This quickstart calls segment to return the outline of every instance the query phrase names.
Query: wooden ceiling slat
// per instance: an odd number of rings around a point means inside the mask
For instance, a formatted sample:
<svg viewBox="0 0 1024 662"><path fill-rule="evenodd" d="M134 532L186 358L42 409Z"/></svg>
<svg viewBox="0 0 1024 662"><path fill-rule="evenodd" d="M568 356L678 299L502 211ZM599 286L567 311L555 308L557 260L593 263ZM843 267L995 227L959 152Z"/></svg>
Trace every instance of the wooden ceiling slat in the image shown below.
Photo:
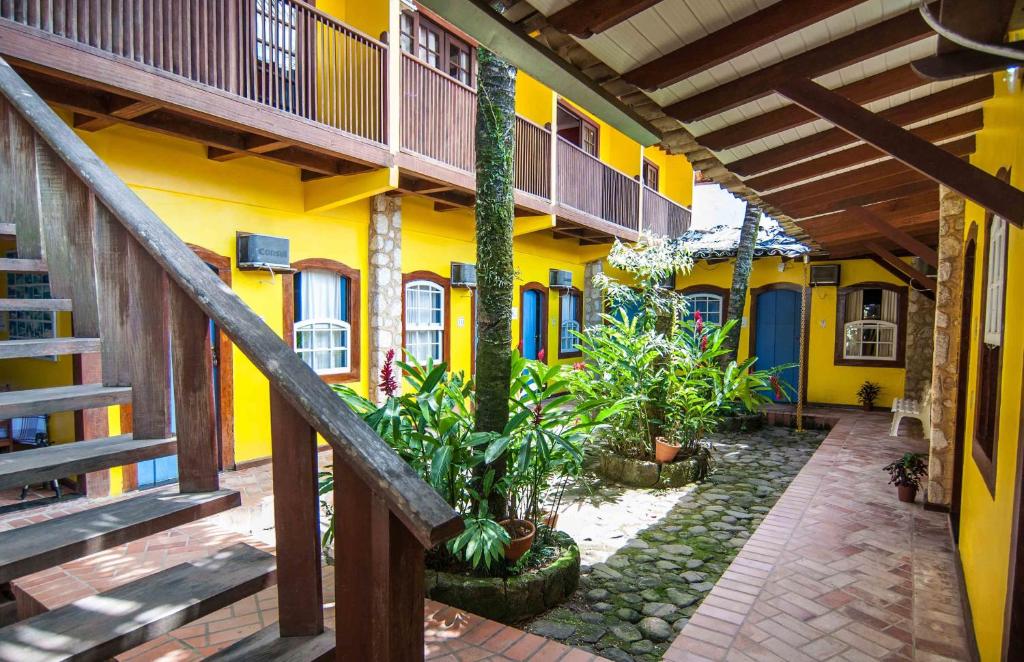
<svg viewBox="0 0 1024 662"><path fill-rule="evenodd" d="M625 80L643 89L653 90L666 87L691 75L748 52L856 5L865 0L817 0L811 3L804 0L780 0L780 1L710 34L623 74Z"/></svg>
<svg viewBox="0 0 1024 662"><path fill-rule="evenodd" d="M761 192L775 189L887 156L884 152L868 144L861 144L845 150L833 153L746 180L745 184L755 190ZM983 110L977 109L972 111L913 129L913 133L931 142L935 142L979 131L983 125Z"/></svg>
<svg viewBox="0 0 1024 662"><path fill-rule="evenodd" d="M776 133L799 126L817 119L815 115L794 104L774 110L696 137L697 142L711 150L725 150ZM911 66L907 64L837 88L833 90L858 104L866 104L926 84L914 71Z"/></svg>
<svg viewBox="0 0 1024 662"><path fill-rule="evenodd" d="M875 204L866 208L890 224L902 227L922 222L926 219L934 218L939 208L939 199L936 185L927 191L910 196ZM833 213L802 221L799 226L814 236L833 234L840 234L857 228L856 222L845 209Z"/></svg>
<svg viewBox="0 0 1024 662"><path fill-rule="evenodd" d="M1020 227L1024 226L1024 192L948 152L914 135L908 131L833 93L810 80L790 80L777 89L780 93L823 118L863 140L885 151L917 171L957 192Z"/></svg>
<svg viewBox="0 0 1024 662"><path fill-rule="evenodd" d="M685 122L696 121L768 95L785 81L795 78L814 78L924 38L933 33L915 9L853 33L800 54L685 99L664 109L667 114Z"/></svg>
<svg viewBox="0 0 1024 662"><path fill-rule="evenodd" d="M559 30L581 38L586 38L604 31L657 4L661 0L578 0L548 17L549 24Z"/></svg>
<svg viewBox="0 0 1024 662"><path fill-rule="evenodd" d="M993 96L995 87L991 76L986 76L904 103L879 113L878 117L899 125L910 124L981 102ZM782 167L817 155L823 152L849 145L857 141L856 137L839 128L832 128L748 157L724 164L727 169L741 176L748 176Z"/></svg>
<svg viewBox="0 0 1024 662"><path fill-rule="evenodd" d="M840 209L846 209L854 205L867 206L877 203L894 200L927 191L937 191L937 185L928 178L913 171L909 171L905 174L894 176L886 180L879 180L872 186L863 187L854 195L840 199L826 200L824 204L810 205L804 209L796 210L796 215L788 214L795 218L801 219L828 213Z"/></svg>
<svg viewBox="0 0 1024 662"><path fill-rule="evenodd" d="M888 223L864 207L855 206L847 210L864 225L885 237L921 259L927 264L938 269L938 257L936 251L903 230Z"/></svg>

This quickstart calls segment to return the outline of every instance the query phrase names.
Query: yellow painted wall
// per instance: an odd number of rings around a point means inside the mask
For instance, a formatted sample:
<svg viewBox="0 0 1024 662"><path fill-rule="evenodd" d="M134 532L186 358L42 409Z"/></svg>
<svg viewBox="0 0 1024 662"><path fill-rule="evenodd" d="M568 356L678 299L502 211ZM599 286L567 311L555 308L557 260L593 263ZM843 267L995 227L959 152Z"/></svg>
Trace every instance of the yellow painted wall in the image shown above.
<svg viewBox="0 0 1024 662"><path fill-rule="evenodd" d="M617 169L630 177L637 177L640 173L642 149L640 145L620 131L609 125L586 110L567 99L562 100L568 105L596 123L599 128L599 159Z"/></svg>
<svg viewBox="0 0 1024 662"><path fill-rule="evenodd" d="M866 379L883 386L878 405L887 405L894 397L902 397L905 371L902 367L884 368L835 365L834 358L836 323L837 287L813 287L810 291L807 400L812 403L857 405L856 391ZM773 283L789 283L800 285L804 277L804 264L798 261L785 263L785 270L780 272L781 257L755 259L750 281L750 288L757 288ZM699 260L689 274L677 276L677 289L683 289L698 285L711 285L727 289L731 286L733 264L731 260L714 264ZM845 287L863 282L884 282L902 286L900 281L871 260L841 260L841 286ZM739 356L742 360L749 356L751 299L748 291L739 344Z"/></svg>
<svg viewBox="0 0 1024 662"><path fill-rule="evenodd" d="M1018 304L1024 299L1024 230L1010 226L1006 299L1007 303L1000 398L999 426L994 497L989 491L972 457L970 434L964 452L960 553L979 651L983 662L999 660L1001 656L1011 540L1014 488L1017 471L1017 451L1020 441L1022 359L1024 355L1024 322ZM977 149L970 159L973 164L993 174L1001 167L1011 168L1011 185L1024 189L1024 95L1007 93L1001 74L995 74L995 98L984 104L985 128L977 134ZM966 406L966 430L973 430L977 391L977 331L980 327L983 256L986 239L984 211L974 203L967 202L965 233L976 223L979 230L975 280L974 305L971 331L972 347L968 360L969 384Z"/></svg>
<svg viewBox="0 0 1024 662"><path fill-rule="evenodd" d="M658 192L681 205L689 207L692 203L694 180L693 169L684 155L670 155L655 145L644 148L644 157L659 167L659 181Z"/></svg>
<svg viewBox="0 0 1024 662"><path fill-rule="evenodd" d="M518 71L517 76L515 105L517 114L541 126L553 124L553 106L555 94L552 90L522 71Z"/></svg>

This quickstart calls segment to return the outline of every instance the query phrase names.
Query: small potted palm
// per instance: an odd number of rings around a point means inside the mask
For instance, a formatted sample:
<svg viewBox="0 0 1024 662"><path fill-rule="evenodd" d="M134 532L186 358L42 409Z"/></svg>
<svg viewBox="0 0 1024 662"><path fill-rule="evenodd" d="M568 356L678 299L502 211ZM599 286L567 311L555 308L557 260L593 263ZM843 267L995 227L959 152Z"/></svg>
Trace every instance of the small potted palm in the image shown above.
<svg viewBox="0 0 1024 662"><path fill-rule="evenodd" d="M866 380L860 387L857 393L857 397L864 410L868 412L872 411L875 403L882 389L881 385Z"/></svg>
<svg viewBox="0 0 1024 662"><path fill-rule="evenodd" d="M889 472L890 478L889 484L897 486L898 497L901 502L912 503L916 500L916 495L923 477L927 475L927 468L923 454L909 452L904 454L902 458L884 467L885 471Z"/></svg>

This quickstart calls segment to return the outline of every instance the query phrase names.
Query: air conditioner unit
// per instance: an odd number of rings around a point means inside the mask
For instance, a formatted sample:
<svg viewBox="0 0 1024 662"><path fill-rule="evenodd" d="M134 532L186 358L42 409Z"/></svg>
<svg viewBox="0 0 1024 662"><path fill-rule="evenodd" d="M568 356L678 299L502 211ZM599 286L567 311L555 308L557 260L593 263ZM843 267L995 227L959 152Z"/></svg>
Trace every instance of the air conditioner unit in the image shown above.
<svg viewBox="0 0 1024 662"><path fill-rule="evenodd" d="M457 287L472 288L477 285L476 268L475 264L451 262L451 287Z"/></svg>
<svg viewBox="0 0 1024 662"><path fill-rule="evenodd" d="M829 264L827 265L817 265L811 266L810 273L810 286L838 286L840 281L840 264Z"/></svg>
<svg viewBox="0 0 1024 662"><path fill-rule="evenodd" d="M289 239L281 237L238 232L237 237L237 265L239 270L267 270L277 272L291 272Z"/></svg>
<svg viewBox="0 0 1024 662"><path fill-rule="evenodd" d="M549 274L549 287L557 289L570 289L573 285L573 276L571 271L554 269L550 269Z"/></svg>

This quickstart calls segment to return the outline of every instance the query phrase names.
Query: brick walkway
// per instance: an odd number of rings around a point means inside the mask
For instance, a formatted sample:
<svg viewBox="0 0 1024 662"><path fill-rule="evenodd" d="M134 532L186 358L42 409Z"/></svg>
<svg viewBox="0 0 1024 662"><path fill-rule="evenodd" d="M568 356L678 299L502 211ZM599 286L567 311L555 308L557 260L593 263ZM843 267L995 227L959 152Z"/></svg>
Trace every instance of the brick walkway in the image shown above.
<svg viewBox="0 0 1024 662"><path fill-rule="evenodd" d="M823 660L918 660L932 662L969 659L946 514L924 511L920 504L900 504L881 467L906 451L926 452L926 443L917 439L887 437L888 415L851 412L841 414L839 422L756 531L664 656L674 662L713 660L744 662L807 662Z"/></svg>

